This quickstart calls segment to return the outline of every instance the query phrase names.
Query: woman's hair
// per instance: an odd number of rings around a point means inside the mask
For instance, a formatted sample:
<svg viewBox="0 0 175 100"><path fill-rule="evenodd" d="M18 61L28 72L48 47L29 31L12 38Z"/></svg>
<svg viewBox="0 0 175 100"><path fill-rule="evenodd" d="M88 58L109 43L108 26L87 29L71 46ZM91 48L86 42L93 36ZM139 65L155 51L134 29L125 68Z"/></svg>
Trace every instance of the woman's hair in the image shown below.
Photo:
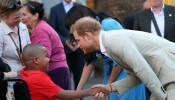
<svg viewBox="0 0 175 100"><path fill-rule="evenodd" d="M9 16L11 13L19 11L22 6L21 7L21 3L20 0L1 0L0 3L0 13L2 14L6 14L4 15Z"/></svg>
<svg viewBox="0 0 175 100"><path fill-rule="evenodd" d="M77 5L73 7L72 7L65 16L64 20L65 22L66 27L69 31L71 26L72 25L79 19L83 17L84 17L88 16L96 19L101 23L102 20L106 18L110 17L114 19L122 25L122 22L117 18L115 18L111 17L109 13L105 12L97 12L94 10L85 6L81 5Z"/></svg>
<svg viewBox="0 0 175 100"><path fill-rule="evenodd" d="M82 5L77 5L73 7L72 7L65 16L65 21L64 19L66 27L69 31L72 24L73 24L79 19L83 17L87 16L95 18L97 14L94 10Z"/></svg>
<svg viewBox="0 0 175 100"><path fill-rule="evenodd" d="M29 11L32 15L35 15L37 12L39 15L39 19L38 17L39 20L44 19L44 12L43 3L36 2L32 1L30 1L26 4L23 5L26 6L27 6Z"/></svg>

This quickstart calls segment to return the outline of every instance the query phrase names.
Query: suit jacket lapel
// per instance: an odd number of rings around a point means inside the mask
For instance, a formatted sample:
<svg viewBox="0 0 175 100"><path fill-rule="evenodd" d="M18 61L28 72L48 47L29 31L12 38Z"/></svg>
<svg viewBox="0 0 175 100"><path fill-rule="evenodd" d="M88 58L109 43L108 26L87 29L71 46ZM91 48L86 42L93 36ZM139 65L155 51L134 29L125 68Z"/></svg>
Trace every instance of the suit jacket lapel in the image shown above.
<svg viewBox="0 0 175 100"><path fill-rule="evenodd" d="M152 13L150 9L146 10L148 11L145 11L144 21L146 32L151 32L151 14L149 13Z"/></svg>
<svg viewBox="0 0 175 100"><path fill-rule="evenodd" d="M121 59L118 57L116 55L114 56L114 55L112 55L112 51L107 47L107 45L105 44L107 42L105 41L105 33L101 32L101 40L104 47L106 49L107 54L111 57L112 60L115 61L119 66L123 68L128 69L126 66L124 66L125 64L121 61ZM123 66L122 66L123 65Z"/></svg>
<svg viewBox="0 0 175 100"><path fill-rule="evenodd" d="M65 15L66 15L66 11L65 11L63 3L61 3L61 5L60 10L65 12L62 13Z"/></svg>
<svg viewBox="0 0 175 100"><path fill-rule="evenodd" d="M167 8L167 6L166 4L164 10L165 24L164 37L165 38L167 38L168 32L168 26L170 25L171 17L170 19L171 16L169 15L172 15L170 11L171 10Z"/></svg>

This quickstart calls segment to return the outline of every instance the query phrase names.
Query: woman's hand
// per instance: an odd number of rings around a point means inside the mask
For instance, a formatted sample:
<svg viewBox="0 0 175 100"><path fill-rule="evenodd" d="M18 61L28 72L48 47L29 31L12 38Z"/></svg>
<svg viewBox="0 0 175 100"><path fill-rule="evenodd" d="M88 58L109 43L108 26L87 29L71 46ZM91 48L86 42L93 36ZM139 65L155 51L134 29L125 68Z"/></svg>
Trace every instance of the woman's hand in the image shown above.
<svg viewBox="0 0 175 100"><path fill-rule="evenodd" d="M72 50L70 51L74 51L73 52L77 50L78 48L78 46L76 42L71 43L69 39L67 40L66 40L65 44Z"/></svg>

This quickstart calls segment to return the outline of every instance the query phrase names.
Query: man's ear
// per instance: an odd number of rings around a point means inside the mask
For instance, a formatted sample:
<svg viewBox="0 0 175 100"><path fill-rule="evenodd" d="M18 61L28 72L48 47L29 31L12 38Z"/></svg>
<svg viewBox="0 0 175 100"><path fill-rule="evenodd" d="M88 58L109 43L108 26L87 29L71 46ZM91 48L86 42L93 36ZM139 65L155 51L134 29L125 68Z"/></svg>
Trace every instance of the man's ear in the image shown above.
<svg viewBox="0 0 175 100"><path fill-rule="evenodd" d="M32 58L33 63L38 64L39 62L39 58L37 57L33 57L33 60Z"/></svg>
<svg viewBox="0 0 175 100"><path fill-rule="evenodd" d="M85 32L84 35L88 40L91 39L91 33L87 32Z"/></svg>

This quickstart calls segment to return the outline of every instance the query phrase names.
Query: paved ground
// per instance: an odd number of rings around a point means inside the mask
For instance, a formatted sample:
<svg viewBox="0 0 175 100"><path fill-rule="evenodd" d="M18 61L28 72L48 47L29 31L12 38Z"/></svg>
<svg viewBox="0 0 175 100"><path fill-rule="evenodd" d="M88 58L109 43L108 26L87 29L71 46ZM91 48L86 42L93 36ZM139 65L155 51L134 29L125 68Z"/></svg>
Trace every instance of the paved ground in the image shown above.
<svg viewBox="0 0 175 100"><path fill-rule="evenodd" d="M89 79L84 88L84 89L90 88L91 86L102 83L102 80L103 80L103 73L101 71L95 71L96 72L91 75L91 77ZM91 98L90 96L88 97L83 98L83 100L96 100L97 99ZM73 78L71 77L71 82L72 84L71 85L72 85L72 89L74 88L74 84L73 84ZM71 75L71 76L73 76Z"/></svg>
<svg viewBox="0 0 175 100"><path fill-rule="evenodd" d="M103 80L103 61L100 55L98 55L99 58L98 59L97 66L96 66L94 71L91 75L84 88L85 89L89 88L94 85L99 84L101 84ZM90 97L86 97L82 99L84 100L97 100L93 98L89 96ZM74 77L71 77L71 85L72 89L74 89L73 78ZM72 76L74 75L70 75Z"/></svg>

